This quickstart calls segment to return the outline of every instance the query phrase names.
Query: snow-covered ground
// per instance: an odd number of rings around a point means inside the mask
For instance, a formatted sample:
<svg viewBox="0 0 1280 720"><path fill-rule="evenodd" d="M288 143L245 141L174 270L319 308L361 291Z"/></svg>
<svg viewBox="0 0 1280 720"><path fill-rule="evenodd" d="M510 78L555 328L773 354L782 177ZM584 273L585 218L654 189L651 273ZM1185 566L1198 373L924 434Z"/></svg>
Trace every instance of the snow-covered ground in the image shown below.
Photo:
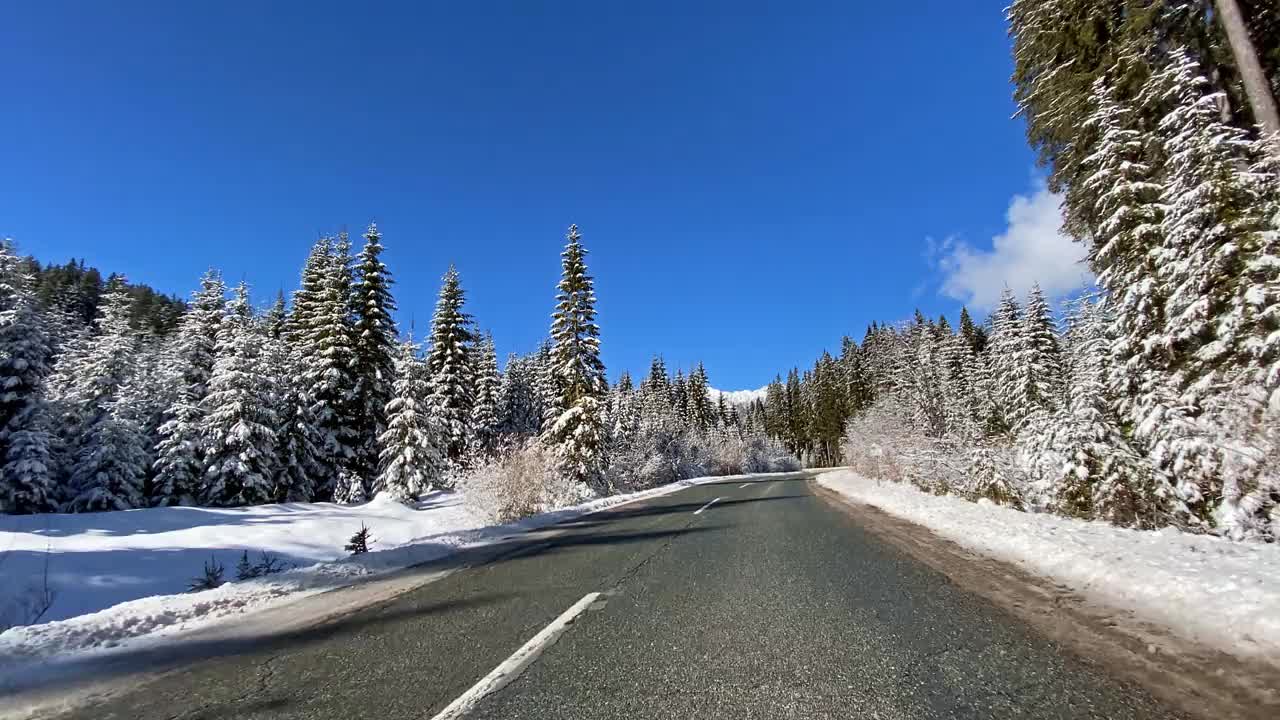
<svg viewBox="0 0 1280 720"><path fill-rule="evenodd" d="M463 547L490 543L517 531L537 528L617 504L668 493L709 479L694 479L636 493L614 496L531 517L509 526L489 526L455 494L435 493L423 497L414 508L381 497L365 505L345 506L326 503L268 505L242 508L159 508L116 512L0 517L0 609L12 608L42 582L46 560L55 600L39 624L14 627L0 634L0 675L30 661L62 659L79 654L155 642L173 634L201 628L219 620L356 582L366 578L439 558ZM195 593L184 592L212 556L226 568L226 579L234 582L236 564L247 549L252 561L264 550L294 568L285 572ZM342 546L364 524L376 540L368 554L350 558Z"/></svg>
<svg viewBox="0 0 1280 720"><path fill-rule="evenodd" d="M1280 664L1280 546L1232 542L1213 537L1188 535L1169 528L1158 532L1126 530L1102 522L1086 522L1045 514L1024 513L988 503L973 503L960 498L931 496L905 484L870 480L846 470L818 475L819 483L849 498L926 527L948 539L987 556L1012 563L1049 578L1114 609L1133 612L1139 619L1166 627L1181 636L1237 656L1258 657Z"/></svg>

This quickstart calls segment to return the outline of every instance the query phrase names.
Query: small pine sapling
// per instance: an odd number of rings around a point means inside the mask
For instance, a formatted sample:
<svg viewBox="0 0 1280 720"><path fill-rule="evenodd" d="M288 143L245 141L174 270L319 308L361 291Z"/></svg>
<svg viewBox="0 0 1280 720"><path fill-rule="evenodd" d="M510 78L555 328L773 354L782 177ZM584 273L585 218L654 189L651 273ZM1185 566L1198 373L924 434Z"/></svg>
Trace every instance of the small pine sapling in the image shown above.
<svg viewBox="0 0 1280 720"><path fill-rule="evenodd" d="M364 554L369 552L369 546L375 542L374 538L370 536L370 532L368 528L362 524L361 530L354 534L349 541L344 547L344 549L354 555Z"/></svg>
<svg viewBox="0 0 1280 720"><path fill-rule="evenodd" d="M236 577L237 581L241 581L251 579L257 577L256 567L250 561L248 555L247 550L244 550L241 557L236 566Z"/></svg>
<svg viewBox="0 0 1280 720"><path fill-rule="evenodd" d="M237 580L241 581L282 572L285 568L284 564L275 556L269 554L265 551L260 551L260 556L257 562L250 562L246 549L237 564Z"/></svg>
<svg viewBox="0 0 1280 720"><path fill-rule="evenodd" d="M223 565L216 560L216 557L211 556L210 560L204 564L203 574L193 579L188 586L188 592L197 592L216 588L220 586L224 583L224 575L225 569Z"/></svg>

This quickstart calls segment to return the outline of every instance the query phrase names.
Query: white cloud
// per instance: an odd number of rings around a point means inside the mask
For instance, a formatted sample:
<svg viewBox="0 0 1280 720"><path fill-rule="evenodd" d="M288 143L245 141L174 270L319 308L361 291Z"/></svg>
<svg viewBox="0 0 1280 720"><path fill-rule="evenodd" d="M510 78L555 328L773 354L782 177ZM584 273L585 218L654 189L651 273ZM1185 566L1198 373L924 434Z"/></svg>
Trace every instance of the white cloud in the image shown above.
<svg viewBox="0 0 1280 720"><path fill-rule="evenodd" d="M1022 297L1037 281L1048 297L1057 298L1079 288L1093 279L1085 261L1086 247L1061 232L1061 195L1050 192L1041 181L1030 196L1014 195L1006 215L1008 225L1005 232L992 238L992 250L977 248L961 240L949 238L940 243L926 238L926 257L944 273L941 292L978 310L988 310L994 307L1006 286Z"/></svg>

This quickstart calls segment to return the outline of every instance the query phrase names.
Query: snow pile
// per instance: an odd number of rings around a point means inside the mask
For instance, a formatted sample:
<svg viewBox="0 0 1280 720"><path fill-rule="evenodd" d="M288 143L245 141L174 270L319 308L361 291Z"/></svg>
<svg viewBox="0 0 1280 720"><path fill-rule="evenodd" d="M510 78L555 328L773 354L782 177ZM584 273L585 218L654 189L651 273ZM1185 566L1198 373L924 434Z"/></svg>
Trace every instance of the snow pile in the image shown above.
<svg viewBox="0 0 1280 720"><path fill-rule="evenodd" d="M1155 532L1124 529L1102 522L1085 522L1052 515L1021 512L986 502L974 503L956 497L928 495L907 484L870 480L848 470L818 475L819 483L853 500L870 505L930 529L949 540L996 559L1011 562L1037 574L1048 577L1113 608L1134 612L1140 619L1168 627L1180 635L1228 653L1280 661L1280 546L1233 542L1213 537L1186 534L1170 528Z"/></svg>
<svg viewBox="0 0 1280 720"><path fill-rule="evenodd" d="M514 532L538 528L618 504L669 493L708 479L695 479L630 494L597 499L502 526L489 526L455 494L432 493L411 508L381 496L361 506L342 506L326 503L295 503L227 509L203 508L163 508L97 513L0 517L0 564L4 578L0 603L10 604L26 589L40 584L47 552L50 584L57 596L41 624L15 627L0 634L0 674L27 663L85 651L114 648L149 635L149 640L334 588L371 576L440 558L460 548L493 542ZM263 550L296 567L285 572L193 593L183 592L211 556L225 566L227 580L234 580L236 563L246 549L252 562ZM376 540L371 553L347 558L342 546L364 523Z"/></svg>

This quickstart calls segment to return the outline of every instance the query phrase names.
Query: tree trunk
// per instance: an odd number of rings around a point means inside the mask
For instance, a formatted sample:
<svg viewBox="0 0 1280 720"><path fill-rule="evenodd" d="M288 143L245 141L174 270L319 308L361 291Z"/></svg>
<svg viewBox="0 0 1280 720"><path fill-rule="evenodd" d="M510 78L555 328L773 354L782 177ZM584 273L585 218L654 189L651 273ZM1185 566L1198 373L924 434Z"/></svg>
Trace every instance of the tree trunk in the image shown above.
<svg viewBox="0 0 1280 720"><path fill-rule="evenodd" d="M1249 36L1241 10L1236 0L1215 0L1218 13L1242 78L1247 96L1256 121L1265 135L1270 136L1273 153L1280 155L1280 114L1268 80L1260 64L1257 53Z"/></svg>

